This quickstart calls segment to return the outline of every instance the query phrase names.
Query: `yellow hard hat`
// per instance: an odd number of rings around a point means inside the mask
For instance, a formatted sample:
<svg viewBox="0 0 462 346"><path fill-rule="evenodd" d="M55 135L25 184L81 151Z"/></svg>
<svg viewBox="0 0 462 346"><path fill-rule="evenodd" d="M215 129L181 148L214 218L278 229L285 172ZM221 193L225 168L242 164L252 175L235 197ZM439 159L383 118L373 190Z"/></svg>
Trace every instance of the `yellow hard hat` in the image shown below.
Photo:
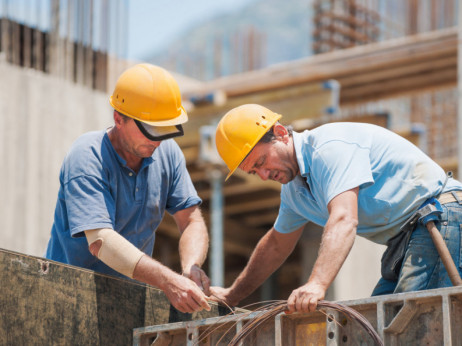
<svg viewBox="0 0 462 346"><path fill-rule="evenodd" d="M275 113L268 109L260 105L254 104L247 104L235 108L226 113L219 123L217 127L215 139L217 149L219 154L230 170L226 180L230 177L266 132L281 118L280 114Z"/></svg>
<svg viewBox="0 0 462 346"><path fill-rule="evenodd" d="M180 124L187 122L188 119L187 114L182 105L180 91L177 83L171 74L163 68L149 64L143 63L134 66L124 71L118 79L113 93L110 98L110 104L116 111L136 120L138 126L143 132L143 128L149 134L153 134L153 139L158 134L168 139L170 132L173 136L183 134L182 129Z"/></svg>

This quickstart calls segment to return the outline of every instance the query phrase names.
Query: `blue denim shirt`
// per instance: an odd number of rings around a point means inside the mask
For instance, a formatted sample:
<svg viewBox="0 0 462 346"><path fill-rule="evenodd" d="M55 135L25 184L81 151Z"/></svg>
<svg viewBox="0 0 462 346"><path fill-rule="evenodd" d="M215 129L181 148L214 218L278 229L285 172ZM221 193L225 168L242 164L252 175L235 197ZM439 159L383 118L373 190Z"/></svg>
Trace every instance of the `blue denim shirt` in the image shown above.
<svg viewBox="0 0 462 346"><path fill-rule="evenodd" d="M163 217L165 211L174 214L178 211L201 203L186 168L184 156L174 140L163 141L150 157L143 160L141 168L137 174L128 167L124 159L116 153L105 131L87 133L78 138L72 146L63 163L60 174L60 185L51 234L45 256L50 259L117 276L122 276L89 253L84 231L99 228L111 228L118 232L142 251L148 255L152 254L155 238L155 232Z"/></svg>
<svg viewBox="0 0 462 346"><path fill-rule="evenodd" d="M359 186L358 205L358 221L357 234L380 244L386 244L387 240L397 233L402 223L428 198L436 195L441 191L446 175L443 169L412 143L390 131L375 125L355 123L331 123L303 133L293 133L294 145L300 172L296 179L282 186L280 211L274 226L276 230L283 233L292 232L310 221L322 226L326 224L329 215L327 205L336 195ZM450 178L444 191L462 190L462 183Z"/></svg>

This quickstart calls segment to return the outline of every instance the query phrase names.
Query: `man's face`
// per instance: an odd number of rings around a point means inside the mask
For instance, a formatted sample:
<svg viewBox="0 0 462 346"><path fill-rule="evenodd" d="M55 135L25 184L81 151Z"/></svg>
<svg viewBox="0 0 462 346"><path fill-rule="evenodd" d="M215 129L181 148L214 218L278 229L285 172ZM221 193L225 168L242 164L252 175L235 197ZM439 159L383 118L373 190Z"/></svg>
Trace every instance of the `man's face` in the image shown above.
<svg viewBox="0 0 462 346"><path fill-rule="evenodd" d="M257 174L263 180L271 179L280 183L285 184L293 180L298 173L298 164L294 152L292 142L287 143L279 139L277 139L269 143L258 143L245 159L240 165L239 168L249 174Z"/></svg>
<svg viewBox="0 0 462 346"><path fill-rule="evenodd" d="M158 146L160 145L161 141L152 141L144 136L136 125L133 119L123 119L120 124L119 131L119 138L122 149L126 152L139 158L145 158L150 157Z"/></svg>

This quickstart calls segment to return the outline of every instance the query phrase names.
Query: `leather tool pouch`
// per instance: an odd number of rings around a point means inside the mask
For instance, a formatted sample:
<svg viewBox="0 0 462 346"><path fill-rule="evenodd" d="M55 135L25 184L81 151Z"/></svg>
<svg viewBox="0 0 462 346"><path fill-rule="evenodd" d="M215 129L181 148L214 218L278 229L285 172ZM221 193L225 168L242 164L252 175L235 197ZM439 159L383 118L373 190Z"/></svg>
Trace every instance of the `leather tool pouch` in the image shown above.
<svg viewBox="0 0 462 346"><path fill-rule="evenodd" d="M383 278L387 280L393 281L397 281L398 279L405 253L409 243L412 232L415 228L418 222L410 223L412 222L407 222L401 229L399 233L387 241L387 248L384 253L381 260L381 273Z"/></svg>

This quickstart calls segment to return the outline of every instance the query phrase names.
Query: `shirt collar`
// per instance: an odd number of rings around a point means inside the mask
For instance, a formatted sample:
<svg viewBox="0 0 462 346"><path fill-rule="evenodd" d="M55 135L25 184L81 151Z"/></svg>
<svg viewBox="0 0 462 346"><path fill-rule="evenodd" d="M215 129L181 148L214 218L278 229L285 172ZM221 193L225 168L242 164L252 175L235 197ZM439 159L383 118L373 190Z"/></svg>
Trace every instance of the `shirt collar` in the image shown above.
<svg viewBox="0 0 462 346"><path fill-rule="evenodd" d="M304 152L303 147L305 143L304 144L304 140L308 135L309 131L307 130L302 133L298 133L294 131L292 136L296 155L297 162L299 167L300 175L303 177L307 177L310 173L310 168L307 163L307 162L304 157Z"/></svg>
<svg viewBox="0 0 462 346"><path fill-rule="evenodd" d="M111 150L115 155L117 159L122 167L126 167L126 160L121 157L114 148L111 142L107 133L107 131L104 135L104 140L106 143L111 149ZM155 159L153 157L158 149L157 147L156 149L152 155L152 156L143 159L142 164L140 170L152 163Z"/></svg>

